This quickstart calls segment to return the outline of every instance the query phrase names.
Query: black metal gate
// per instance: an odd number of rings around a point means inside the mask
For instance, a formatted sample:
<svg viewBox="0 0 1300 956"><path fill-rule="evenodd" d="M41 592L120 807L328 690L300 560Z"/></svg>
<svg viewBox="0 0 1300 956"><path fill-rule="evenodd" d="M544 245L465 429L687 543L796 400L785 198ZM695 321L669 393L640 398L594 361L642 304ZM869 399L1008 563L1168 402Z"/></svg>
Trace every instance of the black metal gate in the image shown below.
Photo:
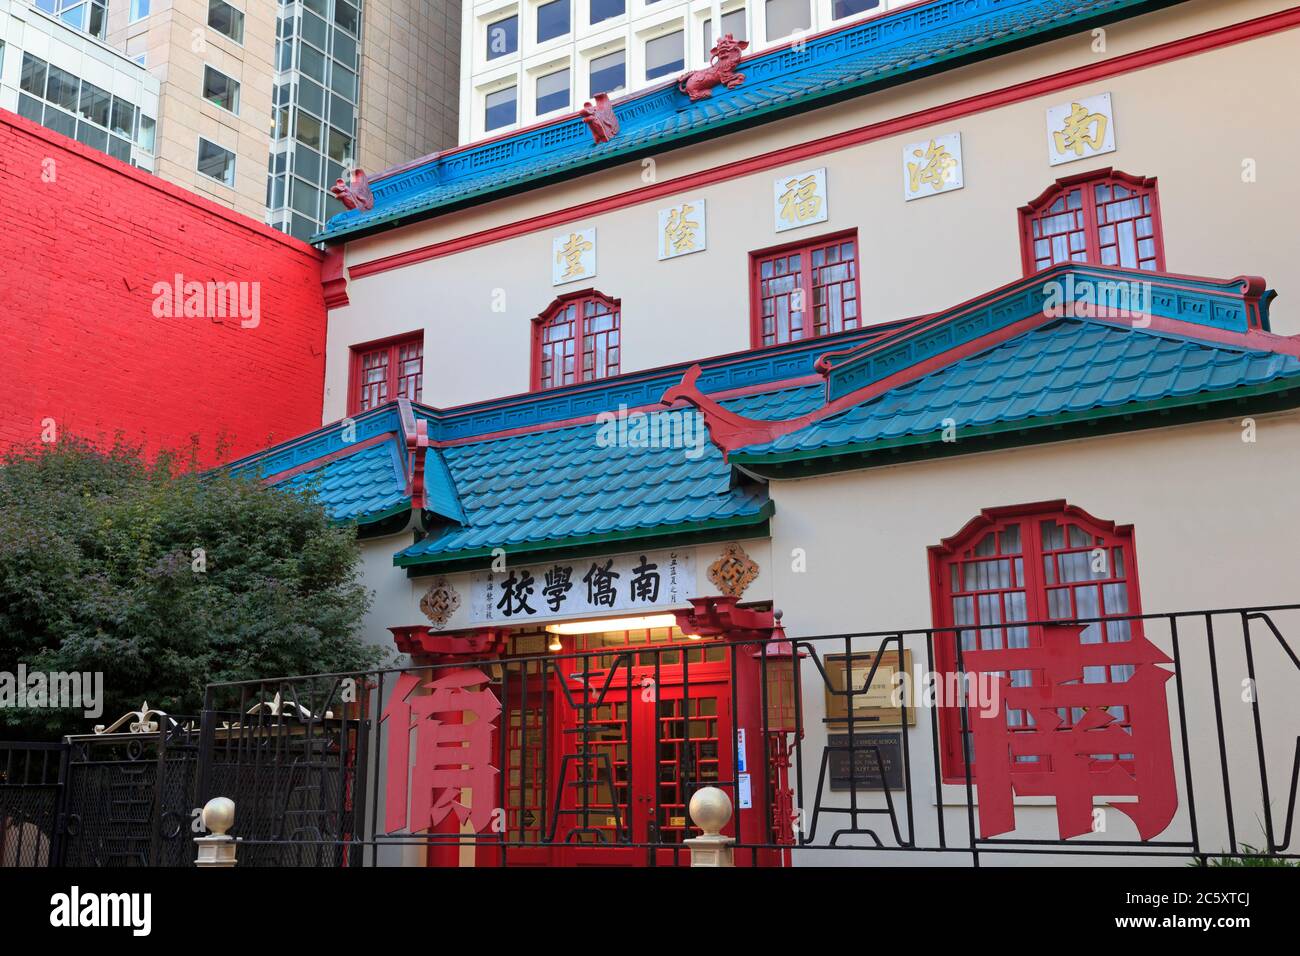
<svg viewBox="0 0 1300 956"><path fill-rule="evenodd" d="M59 816L64 794L67 751L63 744L46 743L0 742L0 867L35 867L56 865L60 858Z"/></svg>
<svg viewBox="0 0 1300 956"><path fill-rule="evenodd" d="M191 823L195 816L194 792L198 752L198 734L193 724L151 712L163 718L160 724L144 723L134 732L69 736L59 743L0 742L0 867L129 867L190 865L194 856Z"/></svg>
<svg viewBox="0 0 1300 956"><path fill-rule="evenodd" d="M240 855L240 865L344 867L360 860L353 846L362 815L367 719L335 718L326 699L319 718L283 684L285 704L244 695L230 710L205 710L203 719L170 717L158 711L141 711L118 722L126 731L70 736L58 743L0 742L0 867L164 867L192 865L196 854L193 838L201 834L200 809L212 795L236 799L240 834L252 842Z"/></svg>
<svg viewBox="0 0 1300 956"><path fill-rule="evenodd" d="M189 866L194 856L191 825L194 814L194 786L199 737L192 724L165 718L156 732L76 736L67 738L67 772L62 819L62 865L88 867Z"/></svg>
<svg viewBox="0 0 1300 956"><path fill-rule="evenodd" d="M217 795L235 800L239 836L244 843L239 852L239 866L341 867L359 865L361 824L365 810L366 741L370 725L364 703L358 704L348 677L322 681L272 681L261 687L239 687L209 692L203 715L200 769L196 789L196 806Z"/></svg>

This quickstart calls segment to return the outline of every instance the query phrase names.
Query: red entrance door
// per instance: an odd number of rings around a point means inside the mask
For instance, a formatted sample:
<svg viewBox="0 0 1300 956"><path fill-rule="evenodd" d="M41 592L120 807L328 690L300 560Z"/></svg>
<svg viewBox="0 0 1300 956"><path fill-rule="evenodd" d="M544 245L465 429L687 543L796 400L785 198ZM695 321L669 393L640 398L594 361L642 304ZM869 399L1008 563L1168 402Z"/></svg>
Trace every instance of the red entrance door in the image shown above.
<svg viewBox="0 0 1300 956"><path fill-rule="evenodd" d="M658 686L653 681L654 668L617 669L607 684L605 672L561 675L552 672L545 694L539 681L530 684L531 705L512 698L505 707L507 824L511 842L527 845L508 847L504 855L498 847L481 845L476 858L481 865L643 866L689 864L689 851L682 842L699 832L690 825L687 806L698 787L722 784L730 789L733 778L731 690L723 667L691 666L689 685L681 683L680 668L661 667Z"/></svg>
<svg viewBox="0 0 1300 956"><path fill-rule="evenodd" d="M559 865L670 865L689 862L683 841L696 833L689 823L688 800L698 787L730 782L732 774L730 695L727 682L717 680L681 685L634 684L630 700L625 687L609 693L592 708L592 717L583 724L580 707L563 731L561 768L555 783L560 806L554 838Z"/></svg>

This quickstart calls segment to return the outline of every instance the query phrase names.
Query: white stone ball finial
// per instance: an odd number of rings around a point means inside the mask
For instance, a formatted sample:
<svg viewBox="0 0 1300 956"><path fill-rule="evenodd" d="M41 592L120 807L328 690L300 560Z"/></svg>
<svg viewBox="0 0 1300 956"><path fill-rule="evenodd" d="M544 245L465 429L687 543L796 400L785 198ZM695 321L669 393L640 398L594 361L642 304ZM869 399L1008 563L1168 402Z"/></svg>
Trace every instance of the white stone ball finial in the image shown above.
<svg viewBox="0 0 1300 956"><path fill-rule="evenodd" d="M689 814L693 821L702 828L705 836L717 836L730 820L733 812L732 802L726 793L717 787L707 786L696 791L691 798L689 804Z"/></svg>
<svg viewBox="0 0 1300 956"><path fill-rule="evenodd" d="M202 812L203 823L210 833L219 836L224 836L234 824L235 806L233 801L226 797L215 797L208 801Z"/></svg>

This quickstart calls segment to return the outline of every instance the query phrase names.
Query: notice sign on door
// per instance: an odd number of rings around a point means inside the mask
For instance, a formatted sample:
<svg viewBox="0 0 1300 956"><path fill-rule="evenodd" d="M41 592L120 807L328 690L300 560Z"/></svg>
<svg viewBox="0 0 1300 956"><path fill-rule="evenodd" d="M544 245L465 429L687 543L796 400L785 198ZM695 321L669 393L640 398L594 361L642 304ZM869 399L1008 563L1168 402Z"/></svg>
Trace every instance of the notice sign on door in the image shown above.
<svg viewBox="0 0 1300 956"><path fill-rule="evenodd" d="M612 557L590 558L508 568L501 572L480 572L471 576L469 606L472 624L507 624L584 616L607 616L612 612L646 613L681 606L696 595L696 578L693 552L657 551Z"/></svg>

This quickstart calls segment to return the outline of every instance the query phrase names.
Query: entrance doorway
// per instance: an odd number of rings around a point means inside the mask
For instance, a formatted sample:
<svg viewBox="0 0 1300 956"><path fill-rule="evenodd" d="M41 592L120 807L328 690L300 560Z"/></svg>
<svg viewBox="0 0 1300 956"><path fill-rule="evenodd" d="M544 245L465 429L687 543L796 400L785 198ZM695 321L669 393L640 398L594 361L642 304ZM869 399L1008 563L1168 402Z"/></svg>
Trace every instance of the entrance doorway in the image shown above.
<svg viewBox="0 0 1300 956"><path fill-rule="evenodd" d="M481 842L476 853L476 865L543 866L622 866L689 865L689 852L683 842L699 832L689 820L688 801L698 788L716 784L734 794L733 706L728 647L704 641L692 641L675 628L565 636L562 650L504 666L501 730L505 735L502 766L508 846ZM733 834L734 821L723 832Z"/></svg>

